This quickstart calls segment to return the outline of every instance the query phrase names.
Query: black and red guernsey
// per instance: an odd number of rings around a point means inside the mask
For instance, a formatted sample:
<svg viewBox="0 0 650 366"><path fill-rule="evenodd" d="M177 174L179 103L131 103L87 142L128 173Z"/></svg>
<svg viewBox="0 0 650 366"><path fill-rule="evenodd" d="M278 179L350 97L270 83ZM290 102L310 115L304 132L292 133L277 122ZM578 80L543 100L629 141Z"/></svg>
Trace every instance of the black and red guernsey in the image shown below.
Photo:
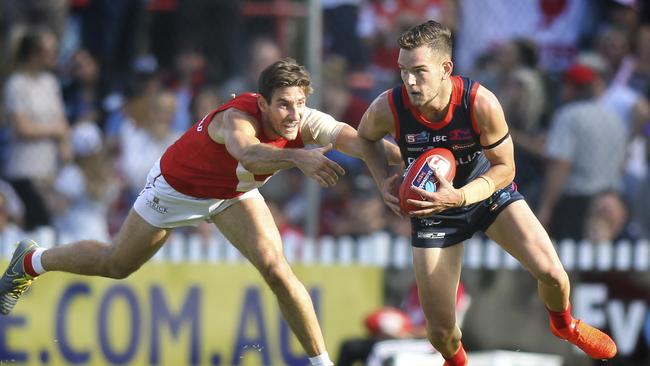
<svg viewBox="0 0 650 366"><path fill-rule="evenodd" d="M473 104L480 83L464 77L451 76L452 90L449 108L444 118L438 121L430 121L411 104L404 84L398 86L389 91L388 99L392 110L395 124L396 139L404 161L407 166L425 151L437 147L449 149L454 155L456 162L456 173L453 183L454 187L459 188L487 171L490 166L479 140L480 132L472 114Z"/></svg>

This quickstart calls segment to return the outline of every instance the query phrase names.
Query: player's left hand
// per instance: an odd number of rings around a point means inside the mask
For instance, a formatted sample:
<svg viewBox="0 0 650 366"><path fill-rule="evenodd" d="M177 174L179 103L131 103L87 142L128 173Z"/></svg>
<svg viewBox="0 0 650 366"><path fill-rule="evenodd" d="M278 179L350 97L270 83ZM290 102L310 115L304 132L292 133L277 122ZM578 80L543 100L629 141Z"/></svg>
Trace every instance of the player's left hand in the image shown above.
<svg viewBox="0 0 650 366"><path fill-rule="evenodd" d="M416 200L410 199L406 202L421 209L409 212L409 216L420 217L427 217L433 214L441 212L451 208L458 207L462 201L462 195L459 190L454 188L450 182L446 180L444 176L439 175L437 171L434 171L438 184L436 192L429 192L423 189L411 186L410 189L419 194L422 198L422 200Z"/></svg>

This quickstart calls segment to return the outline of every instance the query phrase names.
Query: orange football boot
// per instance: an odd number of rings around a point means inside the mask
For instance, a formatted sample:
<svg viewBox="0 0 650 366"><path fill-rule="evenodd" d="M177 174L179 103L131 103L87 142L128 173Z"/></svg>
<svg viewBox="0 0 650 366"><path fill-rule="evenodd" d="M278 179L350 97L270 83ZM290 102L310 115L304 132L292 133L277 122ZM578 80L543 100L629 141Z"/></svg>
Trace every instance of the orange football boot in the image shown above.
<svg viewBox="0 0 650 366"><path fill-rule="evenodd" d="M617 347L614 341L605 333L577 319L573 319L569 327L559 329L555 329L552 322L550 326L551 332L557 337L567 341L575 345L593 359L600 359L604 360L613 358L617 352Z"/></svg>

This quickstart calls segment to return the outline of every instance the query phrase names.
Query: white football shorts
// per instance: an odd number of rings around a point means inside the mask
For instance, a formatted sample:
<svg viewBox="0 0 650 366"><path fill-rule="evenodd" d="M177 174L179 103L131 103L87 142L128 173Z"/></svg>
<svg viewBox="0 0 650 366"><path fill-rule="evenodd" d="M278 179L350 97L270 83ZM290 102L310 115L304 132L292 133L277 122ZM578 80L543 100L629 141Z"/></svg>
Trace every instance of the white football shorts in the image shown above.
<svg viewBox="0 0 650 366"><path fill-rule="evenodd" d="M161 173L158 160L148 174L146 184L133 205L134 210L146 221L153 226L161 228L173 228L183 226L197 226L203 221L209 221L211 217L221 212L232 205L240 201L251 198L263 198L258 189L254 189L234 198L226 199L208 199L192 197L178 192L167 183Z"/></svg>

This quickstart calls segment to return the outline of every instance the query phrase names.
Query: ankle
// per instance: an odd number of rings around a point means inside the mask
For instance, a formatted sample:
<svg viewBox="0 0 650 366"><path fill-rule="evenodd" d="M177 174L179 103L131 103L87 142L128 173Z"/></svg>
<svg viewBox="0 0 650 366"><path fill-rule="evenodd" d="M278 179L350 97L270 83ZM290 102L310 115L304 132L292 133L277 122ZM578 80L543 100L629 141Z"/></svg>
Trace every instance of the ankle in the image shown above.
<svg viewBox="0 0 650 366"><path fill-rule="evenodd" d="M35 250L30 252L26 255L23 260L23 267L26 273L32 277L36 277L43 273L47 272L43 267L41 260L41 257L45 249L41 248Z"/></svg>
<svg viewBox="0 0 650 366"><path fill-rule="evenodd" d="M453 356L449 358L445 357L446 363L445 361L445 365L450 366L466 366L467 364L467 356L463 346L461 342L459 348Z"/></svg>
<svg viewBox="0 0 650 366"><path fill-rule="evenodd" d="M327 352L323 352L322 354L312 357L309 358L310 364L310 365L315 366L333 366L333 362L331 361Z"/></svg>
<svg viewBox="0 0 650 366"><path fill-rule="evenodd" d="M554 311L547 307L547 310L549 314L550 320L555 329L561 329L566 328L570 326L573 320L573 316L571 314L571 306L570 303L565 310L561 311Z"/></svg>

